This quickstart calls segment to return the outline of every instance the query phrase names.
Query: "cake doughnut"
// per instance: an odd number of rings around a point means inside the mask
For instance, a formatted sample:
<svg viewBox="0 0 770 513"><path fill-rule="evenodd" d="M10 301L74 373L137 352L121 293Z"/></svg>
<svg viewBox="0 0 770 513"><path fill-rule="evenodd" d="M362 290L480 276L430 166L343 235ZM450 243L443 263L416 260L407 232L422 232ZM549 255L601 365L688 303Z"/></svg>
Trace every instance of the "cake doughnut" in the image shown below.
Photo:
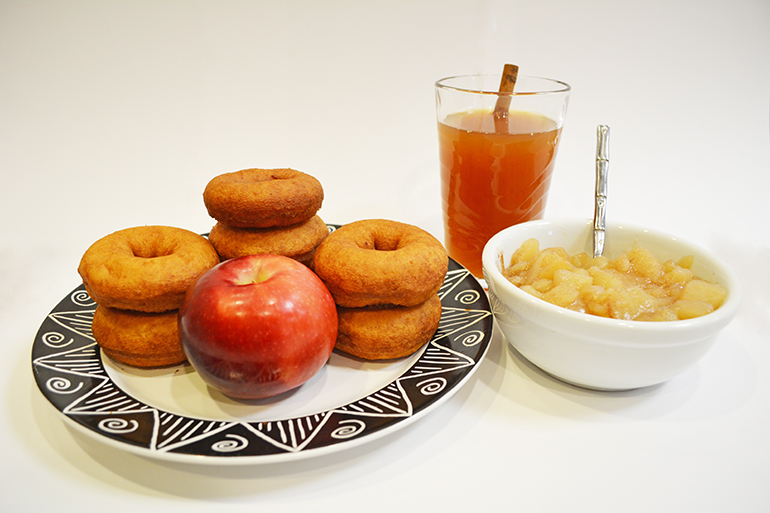
<svg viewBox="0 0 770 513"><path fill-rule="evenodd" d="M80 262L78 270L88 293L98 304L108 307L149 312L161 312L179 308L187 288L201 275L221 260L212 244L202 236L184 229L164 226L142 226L117 231L98 240L87 249Z"/></svg>
<svg viewBox="0 0 770 513"><path fill-rule="evenodd" d="M343 226L330 234L317 248L313 262L314 270L329 289L338 305L346 307L357 307L387 304L405 306L413 306L424 302L438 291L444 280L448 266L448 258L445 248L435 237L418 227L394 221L377 219L356 221Z"/></svg>
<svg viewBox="0 0 770 513"><path fill-rule="evenodd" d="M222 223L233 227L260 228L297 224L314 216L321 207L324 195L322 186L318 180L310 175L291 169L247 169L236 172L227 173L214 177L207 185L203 194L204 203L210 216Z"/></svg>
<svg viewBox="0 0 770 513"><path fill-rule="evenodd" d="M330 231L324 222L317 214L307 221L285 227L263 228L240 228L218 223L213 227L208 237L222 260L226 260L241 256L257 254L275 254L290 257L307 265L312 258L316 248L327 236Z"/></svg>
<svg viewBox="0 0 770 513"><path fill-rule="evenodd" d="M431 339L438 327L441 315L441 301L435 293L426 302L410 307L375 307L353 308L338 307L339 328L335 348L357 357L369 360L379 360L400 358L413 353Z"/></svg>
<svg viewBox="0 0 770 513"><path fill-rule="evenodd" d="M116 309L97 305L92 323L92 332L96 341L106 355L114 360L128 365L140 367L158 367L178 364L187 361L178 334L178 310L159 313L151 313Z"/></svg>

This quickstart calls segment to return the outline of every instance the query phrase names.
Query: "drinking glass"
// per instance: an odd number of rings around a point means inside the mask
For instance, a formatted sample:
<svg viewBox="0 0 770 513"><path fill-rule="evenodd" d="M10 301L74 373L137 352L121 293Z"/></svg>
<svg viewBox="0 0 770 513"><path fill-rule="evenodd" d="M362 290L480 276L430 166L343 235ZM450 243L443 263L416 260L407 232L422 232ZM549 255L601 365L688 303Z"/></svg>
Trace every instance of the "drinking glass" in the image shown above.
<svg viewBox="0 0 770 513"><path fill-rule="evenodd" d="M440 159L441 189L446 247L449 254L478 278L482 277L481 255L485 244L495 233L515 224L543 217L562 128L566 114L570 89L568 84L555 80L533 77L518 77L513 93L499 92L501 77L497 75L465 75L441 79L435 83Z"/></svg>

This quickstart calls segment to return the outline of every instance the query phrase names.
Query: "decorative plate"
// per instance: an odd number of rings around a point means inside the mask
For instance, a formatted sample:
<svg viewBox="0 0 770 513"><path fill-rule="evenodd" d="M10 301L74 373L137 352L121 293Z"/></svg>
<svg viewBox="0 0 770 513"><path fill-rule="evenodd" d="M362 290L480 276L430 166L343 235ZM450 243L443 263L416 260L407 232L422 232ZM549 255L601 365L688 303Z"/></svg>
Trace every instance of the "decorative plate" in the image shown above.
<svg viewBox="0 0 770 513"><path fill-rule="evenodd" d="M448 272L439 293L443 305L439 328L431 340L415 355L397 361L365 362L335 351L325 369L294 392L288 392L270 400L246 402L232 400L205 386L189 365L153 370L144 370L121 366L102 354L90 331L95 305L81 285L60 302L44 320L33 342L32 369L38 386L44 396L75 427L101 441L144 456L174 461L210 464L252 464L299 459L340 450L372 440L409 424L454 394L476 370L488 348L492 333L492 318L487 296L477 280L461 265L450 259Z"/></svg>

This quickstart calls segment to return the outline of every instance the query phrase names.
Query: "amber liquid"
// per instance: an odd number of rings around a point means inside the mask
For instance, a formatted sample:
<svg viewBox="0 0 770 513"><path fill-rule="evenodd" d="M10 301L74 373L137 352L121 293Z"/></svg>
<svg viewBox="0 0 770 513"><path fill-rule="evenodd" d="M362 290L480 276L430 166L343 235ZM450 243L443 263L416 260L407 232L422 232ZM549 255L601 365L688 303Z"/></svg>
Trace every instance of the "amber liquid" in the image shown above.
<svg viewBox="0 0 770 513"><path fill-rule="evenodd" d="M508 132L496 132L491 110L475 110L449 116L438 124L442 197L445 232L445 245L450 256L459 262L477 277L482 277L481 253L486 243L495 234L505 228L529 220L542 218L544 211L556 154L560 131L555 122L540 115L522 112L512 112L508 119Z"/></svg>

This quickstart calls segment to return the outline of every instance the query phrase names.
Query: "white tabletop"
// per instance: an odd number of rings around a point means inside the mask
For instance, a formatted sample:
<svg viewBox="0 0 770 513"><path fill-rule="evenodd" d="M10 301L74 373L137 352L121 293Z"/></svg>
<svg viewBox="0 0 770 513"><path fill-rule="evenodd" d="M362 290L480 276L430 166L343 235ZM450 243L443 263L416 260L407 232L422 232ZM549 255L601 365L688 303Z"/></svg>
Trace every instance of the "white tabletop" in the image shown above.
<svg viewBox="0 0 770 513"><path fill-rule="evenodd" d="M0 325L4 331L0 347L0 439L4 441L0 469L3 511L304 511L482 511L495 505L523 511L770 511L770 272L770 200L770 4L764 0L476 2L232 1L152 2L0 2ZM202 189L214 175L249 167L292 167L319 177L327 195L320 215L331 224L378 217L413 223L442 238L433 83L445 75L500 71L505 61L519 64L522 74L562 79L573 88L546 217L591 217L596 125L612 127L608 218L652 226L682 236L712 250L737 272L745 289L742 308L708 354L695 366L662 386L622 393L593 392L563 384L539 371L512 350L497 330L487 356L467 384L447 402L406 428L356 449L296 462L238 467L210 467L160 462L124 452L72 431L36 388L29 355L36 331L49 311L80 282L76 270L81 255L94 240L123 227L162 223L204 233L213 225L202 203Z"/></svg>

